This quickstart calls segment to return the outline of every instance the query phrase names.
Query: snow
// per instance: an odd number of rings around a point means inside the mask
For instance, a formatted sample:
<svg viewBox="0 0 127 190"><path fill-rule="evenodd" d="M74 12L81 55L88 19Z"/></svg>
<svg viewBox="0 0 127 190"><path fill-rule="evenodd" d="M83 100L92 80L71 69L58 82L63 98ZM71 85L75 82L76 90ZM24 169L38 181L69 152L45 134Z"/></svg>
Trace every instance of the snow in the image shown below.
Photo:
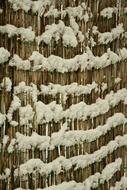
<svg viewBox="0 0 127 190"><path fill-rule="evenodd" d="M78 40L77 42L76 34L78 33L79 29L77 23L76 23L74 18L71 18L70 21L70 26L72 27L67 26L66 27L64 23L61 19L58 24L53 23L52 25L47 25L45 28L45 32L40 36L36 37L36 42L37 40L38 45L43 41L44 43L49 44L51 43L52 38L54 38L54 39L57 43L59 39L60 40L62 34L63 44L64 46L68 46L75 47L78 45Z"/></svg>
<svg viewBox="0 0 127 190"><path fill-rule="evenodd" d="M14 121L10 121L10 125L13 127L14 127L18 126L18 122Z"/></svg>
<svg viewBox="0 0 127 190"><path fill-rule="evenodd" d="M105 124L96 126L96 128L93 128L93 119L104 114L108 113L119 104L125 107L127 103L127 88L118 89L123 85L119 75L122 71L117 76L113 81L113 89L115 90L106 95L108 86L105 80L98 83L92 81L92 84L81 85L77 83L71 83L64 85L49 83L49 85L29 83L29 80L20 82L17 86L12 87L12 82L8 75L8 68L6 75L1 77L0 88L4 91L13 92L13 98L9 108L6 114L0 113L0 125L3 137L0 145L4 152L6 147L9 154L16 153L22 153L25 160L21 163L14 165L14 177L18 176L21 182L23 176L26 180L29 174L35 174L35 180L38 174L46 177L45 187L44 190L89 190L97 188L99 185L109 181L121 168L122 162L122 158L118 158L113 162L106 165L103 169L87 178L84 182L80 183L73 181L66 182L48 187L48 179L54 175L54 184L59 183L59 179L56 183L56 175L63 173L67 175L70 170L77 170L86 168L93 164L101 162L105 158L106 160L108 156L121 148L127 146L127 134L120 135L116 136L104 146L91 153L84 149L86 144L88 146L95 141L98 143L100 138L112 130L116 130L118 125L122 129L126 128L127 118L121 113L114 113L111 111L112 116L108 117ZM34 51L31 56L24 60L17 54L12 55L4 47L0 48L0 64L9 62L6 68L14 67L18 70L31 71L35 71L39 70L49 72L60 72L60 73L80 71L80 72L105 68L112 64L116 70L116 64L120 64L127 59L127 48L119 49L119 39L126 39L127 33L124 29L124 26L119 16L122 12L127 13L127 7L121 8L121 1L116 1L117 7L108 7L100 11L99 1L96 2L97 6L93 13L103 21L111 19L115 16L115 27L108 31L101 33L97 27L92 25L94 19L90 9L91 3L81 3L75 8L76 1L72 3L72 7L68 7L60 2L59 10L56 7L56 2L53 0L8 0L14 11L23 10L27 13L20 11L24 14L33 12L33 17L35 16L38 20L38 25L42 19L46 23L50 23L44 29L43 33L37 37L31 26L27 28L19 27L9 24L0 26L0 33L7 34L9 38L17 35L17 40L35 42L38 50L41 45L47 44L49 52L49 57L45 57L44 53L40 54L38 51ZM64 46L63 57L50 54L54 40L56 44L60 41ZM93 96L92 90L105 97L103 99L97 98L95 103L86 104L84 96L82 96L83 100L78 103L81 98L77 96L84 95ZM127 188L127 178L122 176L120 181L116 182L109 190L119 190ZM66 59L67 48L73 49L79 46L79 51L83 53L69 59ZM5 180L8 187L11 170L8 168L3 168L3 172L0 176L0 179ZM79 130L78 122L89 120L91 127L89 130ZM105 52L100 56L95 56L92 48L100 45ZM6 121L12 129L11 139L5 134ZM118 47L113 51L108 47L106 51L106 46L110 47L110 42L118 41ZM48 157L49 151L51 154L55 151L59 152L53 161L49 162ZM81 150L71 156L71 147L79 147L82 146ZM39 158L35 154L35 150L42 151L42 158L45 157L45 162ZM45 104L45 95L52 95L51 103ZM72 104L67 107L67 99L70 94L72 98ZM59 97L59 102L53 101L57 94ZM46 127L46 135L43 135L43 126ZM55 128L54 122L58 124L61 129ZM40 101L40 96L43 94L43 99L44 100ZM69 148L69 158L66 157ZM4 11L0 8L0 15ZM76 123L77 130L75 130L74 124ZM69 22L64 22L67 17ZM48 126L52 127L50 132ZM72 172L71 180L74 177ZM37 190L37 183L34 188ZM110 48L114 49L114 44ZM17 115L15 120L15 110ZM22 188L17 188L17 190L22 190ZM115 85L121 82L121 85ZM10 97L10 93L6 94ZM20 128L20 132L16 131ZM102 93L107 90L105 94ZM26 189L29 185L27 183ZM43 19L39 18L43 16ZM115 78L117 73L115 72Z"/></svg>
<svg viewBox="0 0 127 190"><path fill-rule="evenodd" d="M105 18L109 19L112 18L114 12L116 14L118 11L119 10L115 7L106 7L108 8L104 8L100 13L100 15L104 17Z"/></svg>
<svg viewBox="0 0 127 190"><path fill-rule="evenodd" d="M18 31L17 33L17 27L16 27L13 25L7 24L2 26L1 24L0 28L0 32L4 34L5 33L7 33L9 38L15 35L17 35Z"/></svg>
<svg viewBox="0 0 127 190"><path fill-rule="evenodd" d="M63 118L63 114L62 113L63 109L61 105L55 103L57 102L54 101L48 104L47 105L40 101L39 101L35 103L36 117L37 124L44 123L46 122L47 123L53 120L56 122L57 122Z"/></svg>
<svg viewBox="0 0 127 190"><path fill-rule="evenodd" d="M105 99L98 98L95 103L88 105L85 102L81 101L82 102L76 104L72 104L68 109L64 110L61 104L58 104L54 101L48 104L45 104L41 101L37 101L37 95L36 84L35 86L33 85L32 95L34 102L33 100L35 110L36 120L37 124L49 123L49 122L53 121L57 123L58 122L63 119L69 119L74 120L76 119L85 121L88 117L92 119L93 118L98 116L104 114L109 111L111 107L115 107L117 105L121 102L126 102L127 90L126 88L121 89L116 92L111 91L110 93L105 96ZM12 120L12 115L13 111L20 108L21 106L21 100L16 96L14 96L14 100L12 102L10 107L8 111L7 117L10 123ZM30 115L29 117L32 119L33 115L32 108L31 109L29 105ZM26 110L28 109L24 108L21 115L24 115L25 118ZM22 90L24 91L25 86L23 86L23 89L21 89L18 91ZM26 118L27 122L28 121L27 119L28 115ZM21 84L25 85L24 83Z"/></svg>
<svg viewBox="0 0 127 190"><path fill-rule="evenodd" d="M81 20L83 19L84 11L86 7L84 9L83 4L82 2L82 4L76 7L67 7L66 11L70 18L72 15L74 18L77 17Z"/></svg>
<svg viewBox="0 0 127 190"><path fill-rule="evenodd" d="M112 27L111 32L107 32L101 33L98 31L98 40L99 44L107 44L111 42L116 39L119 39L122 34L123 36L124 31L123 24L120 24L115 27L117 28L113 28Z"/></svg>
<svg viewBox="0 0 127 190"><path fill-rule="evenodd" d="M22 93L29 93L32 89L32 87L30 86L26 86L26 83L23 81L19 83L18 86L14 86L14 94L16 95Z"/></svg>
<svg viewBox="0 0 127 190"><path fill-rule="evenodd" d="M26 28L21 27L21 28L18 29L18 34L21 35L21 39L27 41L33 41L35 38L35 33L36 32L32 31L32 27Z"/></svg>
<svg viewBox="0 0 127 190"><path fill-rule="evenodd" d="M18 131L16 134L16 139L15 143L19 144L18 145L18 150L24 150L38 147L41 150L48 148L49 146L50 137L48 136L43 136L39 135L35 132L34 131L30 137L19 133Z"/></svg>
<svg viewBox="0 0 127 190"><path fill-rule="evenodd" d="M68 182L64 182L61 184L57 185L53 185L49 187L45 188L43 188L43 190L82 190L80 189L84 186L83 185L82 183L76 183L75 181L72 181ZM27 189L19 188L14 189L17 190L25 190ZM37 188L36 190L42 190L41 188ZM28 188L27 190L29 190Z"/></svg>
<svg viewBox="0 0 127 190"><path fill-rule="evenodd" d="M5 24L7 25L0 26L0 33L7 33L9 38L10 38L16 35L19 36L21 36L21 39L27 41L33 41L35 38L35 34L33 30L32 32L32 27L24 28L23 27L17 28L16 26L9 24Z"/></svg>
<svg viewBox="0 0 127 190"><path fill-rule="evenodd" d="M70 25L73 30L76 36L76 34L77 34L79 30L79 26L75 20L75 18L74 17L70 17Z"/></svg>
<svg viewBox="0 0 127 190"><path fill-rule="evenodd" d="M12 82L10 78L8 77L4 77L1 84L2 85L0 86L8 92L10 92L12 87Z"/></svg>
<svg viewBox="0 0 127 190"><path fill-rule="evenodd" d="M20 175L23 176L21 175L26 175L27 173L31 174L30 173L36 172L37 169L41 175L47 175L51 173L53 171L57 174L59 174L61 170L61 167L63 167L67 169L70 169L71 168L71 164L68 163L66 166L66 159L63 158L65 157L60 157L58 158L56 159L58 160L53 160L52 162L47 164L43 163L44 162L39 159L31 159L29 160L25 163L20 165ZM15 176L17 176L19 171L17 170L15 170L14 173Z"/></svg>
<svg viewBox="0 0 127 190"><path fill-rule="evenodd" d="M120 54L119 52L121 58L123 59L123 60L127 58L127 49L125 48L121 48L123 49L119 49Z"/></svg>
<svg viewBox="0 0 127 190"><path fill-rule="evenodd" d="M42 11L43 12L44 12L47 5L49 6L52 2L52 0L45 0L41 1L41 0L36 1L28 0L21 0L23 1L19 0L9 0L9 3L13 4L12 5L12 9L13 7L14 11L16 11L20 9L22 9L26 12L28 12L31 8L33 12L38 12L40 15Z"/></svg>
<svg viewBox="0 0 127 190"><path fill-rule="evenodd" d="M16 133L16 141L19 150L25 151L27 149L35 148L35 147L40 149L41 150L49 148L51 150L52 150L56 147L62 146L66 146L66 147L75 145L76 144L81 144L85 142L91 142L96 140L103 135L104 135L109 131L114 128L115 128L120 125L124 125L127 121L125 117L122 113L117 113L110 117L108 118L105 125L99 126L97 126L97 128L84 131L82 130L76 131L78 130L68 131L68 127L67 123L64 123L62 126L60 131L53 133L52 133L51 137L47 136L41 136L34 132L33 132L31 136L26 136L22 134L18 133Z"/></svg>
<svg viewBox="0 0 127 190"><path fill-rule="evenodd" d="M39 90L38 90L36 85L32 83L31 82L30 86L26 86L25 82L23 81L19 83L18 86L14 86L14 95L17 95L21 93L26 93L31 95L33 102L37 102L37 97L39 93Z"/></svg>
<svg viewBox="0 0 127 190"><path fill-rule="evenodd" d="M116 172L117 171L119 171L122 163L122 159L120 158L116 159L115 161L108 164L106 166L102 171L101 173L96 173L87 178L83 184L84 186L83 190L91 190L91 188L93 189L98 187L100 183L101 184L104 184L104 182L110 180L112 177Z"/></svg>
<svg viewBox="0 0 127 190"><path fill-rule="evenodd" d="M107 83L103 83L100 85L99 86L96 82L92 82L92 84L80 85L77 84L79 83L72 83L67 85L63 85L57 84L49 83L49 85L45 85L41 84L38 89L36 85L32 83L28 86L22 81L16 86L14 86L14 94L17 95L21 93L29 93L32 97L33 101L36 102L37 100L38 95L42 94L45 95L52 95L54 98L57 94L61 94L63 98L63 102L66 103L67 97L69 95L75 94L73 95L77 96L91 94L92 91L94 90L96 93L99 89L100 88L104 93L104 89L105 91L107 87Z"/></svg>
<svg viewBox="0 0 127 190"><path fill-rule="evenodd" d="M6 48L0 47L0 64L7 62L10 56L10 52L9 54L8 50L4 49Z"/></svg>
<svg viewBox="0 0 127 190"><path fill-rule="evenodd" d="M76 94L74 95L79 96L83 94L89 94L93 91L92 90L98 89L98 84L96 82L92 82L92 84L83 85L79 85L76 83L72 83L68 85L63 85L63 86L59 84L55 84L51 83L50 84L46 86L42 84L40 87L41 91L40 90L40 94L49 95L53 95L54 97L58 94L62 94L62 95L64 98L65 101L67 99L67 95L69 95Z"/></svg>
<svg viewBox="0 0 127 190"><path fill-rule="evenodd" d="M107 83L102 82L104 83L100 84L102 85L102 89L101 87L103 93L108 87Z"/></svg>
<svg viewBox="0 0 127 190"><path fill-rule="evenodd" d="M80 168L84 168L96 162L99 162L105 157L109 154L110 154L115 150L120 147L125 146L127 145L127 135L123 135L125 136L120 136L119 142L117 139L111 141L105 146L103 146L98 150L91 154L81 155L75 156L68 159L64 158L66 157L61 156L57 158L51 162L47 163L45 163L39 159L31 159L26 162L25 163L20 165L20 169L15 169L14 173L15 175L15 177L19 175L22 176L27 174L34 173L37 171L43 176L46 175L46 176L53 172L57 174L58 174L63 170L68 171L73 165L75 170L76 170ZM113 168L112 170L106 169L106 170L111 172L112 173L117 171L115 170L119 170L119 164L121 164L121 161L117 161L117 165L116 163L115 165L117 169L114 170ZM102 178L102 184L105 180L105 178L110 176L113 174L111 174L107 176L105 170L104 173L104 178Z"/></svg>
<svg viewBox="0 0 127 190"><path fill-rule="evenodd" d="M5 168L4 173L3 172L1 176L0 174L0 180L3 179L1 180L6 180L10 177L11 173L11 170L9 168Z"/></svg>
<svg viewBox="0 0 127 190"><path fill-rule="evenodd" d="M8 168L7 168L4 170L5 174L5 178L6 178L10 177L11 173L11 170Z"/></svg>
<svg viewBox="0 0 127 190"><path fill-rule="evenodd" d="M8 135L4 135L3 140L2 144L3 142L3 147L4 149L9 140L9 136Z"/></svg>
<svg viewBox="0 0 127 190"><path fill-rule="evenodd" d="M83 190L91 190L92 187L93 189L98 187L99 185L99 180L101 176L102 175L98 172L99 173L95 173L95 174L88 177L83 183Z"/></svg>
<svg viewBox="0 0 127 190"><path fill-rule="evenodd" d="M112 91L108 94L106 95L105 99L101 99L99 98L95 101L97 102L90 105L85 104L87 103L82 102L72 105L71 105L69 109L65 110L64 115L65 118L69 118L75 120L73 119L86 120L87 118L88 117L93 118L99 115L101 115L109 111L110 108L113 107L119 103L120 101L124 101L126 97L127 91L127 89L124 88L119 90L115 93Z"/></svg>
<svg viewBox="0 0 127 190"><path fill-rule="evenodd" d="M105 178L105 181L107 181L108 175L108 173L111 178L115 173L114 172L119 170L119 169L121 165L121 159L119 158L113 162L107 165L102 171L102 173L95 173L95 174L90 176L82 183L78 183L74 181L64 182L61 183L61 184L49 186L50 187L43 188L43 190L89 190L97 188L101 182L100 178L101 179L104 179L104 173L107 172L107 178ZM116 182L115 186L110 188L110 190L119 190L123 189L127 187L127 178L123 176L119 182ZM17 188L14 190L25 190L22 188ZM42 190L40 187L39 189L35 189L38 190ZM110 167L111 169L111 170L107 168Z"/></svg>
<svg viewBox="0 0 127 190"><path fill-rule="evenodd" d="M124 176L120 178L122 179L114 184L116 185L112 187L110 187L110 190L119 190L126 189L127 187L127 177Z"/></svg>
<svg viewBox="0 0 127 190"><path fill-rule="evenodd" d="M64 31L62 39L63 39L63 44L66 48L66 46L76 47L78 44L76 37L73 30L69 27L66 27Z"/></svg>
<svg viewBox="0 0 127 190"><path fill-rule="evenodd" d="M49 17L53 16L54 18L58 18L60 16L61 12L57 9L56 10L55 6L51 5L49 9L44 15L44 17Z"/></svg>
<svg viewBox="0 0 127 190"><path fill-rule="evenodd" d="M26 12L28 12L30 9L31 4L31 0L22 0L24 1L16 0L9 0L10 3L12 3L12 6L15 11L19 10L21 8Z"/></svg>
<svg viewBox="0 0 127 190"><path fill-rule="evenodd" d="M22 60L18 55L14 54L13 58L9 61L9 65L11 66L15 66L16 68L20 70L20 69L23 70L30 70L31 67L30 62L29 60Z"/></svg>
<svg viewBox="0 0 127 190"><path fill-rule="evenodd" d="M76 7L66 7L63 11L63 9L60 10L56 9L53 3L53 0L45 0L41 1L41 0L36 1L28 0L22 0L22 2L19 0L9 0L9 4L10 2L14 11L19 11L17 10L22 9L26 12L27 12L31 9L33 12L34 13L38 13L39 16L42 16L44 13L44 17L48 17L53 16L54 18L58 18L59 17L64 18L68 15L70 19L70 17L79 18L77 19L83 20L87 23L92 16L92 14L90 10L88 13L88 11L90 8L85 5L87 4L83 3L82 3ZM49 7L49 10L46 10L47 6Z"/></svg>
<svg viewBox="0 0 127 190"><path fill-rule="evenodd" d="M115 84L121 83L120 82L122 79L118 77L116 78L115 79Z"/></svg>
<svg viewBox="0 0 127 190"><path fill-rule="evenodd" d="M51 137L51 142L50 140L51 147L58 146L67 146L65 147L71 146L77 144L83 143L84 141L87 142L91 142L96 140L103 135L104 135L113 128L114 128L120 125L124 125L127 121L124 115L120 113L117 113L113 116L108 118L106 124L102 126L98 126L96 129L92 129L84 131L82 130L66 131L67 129L67 127L63 126L63 128L64 130L61 129L60 131L52 134Z"/></svg>
<svg viewBox="0 0 127 190"><path fill-rule="evenodd" d="M16 96L14 96L8 111L7 116L8 121L11 122L13 117L13 112L17 110L17 108L18 110L21 105L21 100Z"/></svg>
<svg viewBox="0 0 127 190"><path fill-rule="evenodd" d="M81 43L83 43L84 39L84 36L81 31L78 31L77 38L78 36L78 41Z"/></svg>
<svg viewBox="0 0 127 190"><path fill-rule="evenodd" d="M112 64L116 64L123 60L125 60L127 57L127 49L125 48L119 49L118 55L109 49L106 50L108 51L101 56L94 56L91 50L87 47L85 52L84 53L80 55L76 55L76 56L70 59L65 59L58 56L52 55L51 54L48 58L43 56L43 55L36 51L34 51L30 57L29 56L28 60L22 60L18 55L14 55L12 59L10 60L9 65L11 66L15 66L18 68L16 69L28 70L32 69L34 71L41 69L43 72L44 70L53 72L55 70L58 72L62 73L67 72L72 72L76 71L81 68L81 71L90 70L93 68L95 69L99 69L104 68ZM33 66L32 68L31 63L32 61ZM48 41L51 38L47 38ZM69 41L66 43L70 43Z"/></svg>
<svg viewBox="0 0 127 190"><path fill-rule="evenodd" d="M16 143L16 139L12 138L11 141L11 143L9 145L7 149L8 153L12 153L14 150L14 146Z"/></svg>
<svg viewBox="0 0 127 190"><path fill-rule="evenodd" d="M19 109L20 123L21 127L23 125L27 125L29 122L33 120L34 112L33 111L33 107L32 109L31 105L27 104L29 105L23 106L25 107L20 107Z"/></svg>
<svg viewBox="0 0 127 190"><path fill-rule="evenodd" d="M117 158L119 159L115 159L117 160L113 163L108 164L102 172L102 175L100 181L103 185L105 181L108 181L112 178L113 174L114 174L118 171L120 171L122 163L122 159L121 158Z"/></svg>

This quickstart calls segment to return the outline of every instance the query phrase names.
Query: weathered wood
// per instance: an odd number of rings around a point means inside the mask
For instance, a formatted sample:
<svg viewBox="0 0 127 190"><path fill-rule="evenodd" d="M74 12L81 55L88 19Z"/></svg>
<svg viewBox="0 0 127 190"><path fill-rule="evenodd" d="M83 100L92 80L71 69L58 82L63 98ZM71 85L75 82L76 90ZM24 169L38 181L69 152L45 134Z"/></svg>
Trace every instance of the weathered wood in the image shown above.
<svg viewBox="0 0 127 190"><path fill-rule="evenodd" d="M40 150L36 148L20 151L17 149L17 145L14 145L14 151L9 154L7 149L11 140L16 137L16 132L19 132L25 135L32 135L33 132L37 132L40 135L47 135L51 137L53 133L58 132L65 121L65 118L57 122L53 120L51 122L44 124L36 124L36 115L31 123L32 127L31 129L28 124L21 126L20 121L19 110L16 110L13 114L13 119L19 123L17 127L12 127L7 120L4 126L0 127L0 142L2 146L4 134L9 136L9 141L6 145L5 150L1 149L0 152L0 174L3 174L6 168L11 168L11 174L9 179L0 179L0 190L9 190L21 187L25 189L36 189L59 184L65 181L75 180L77 182L82 182L97 172L101 173L105 166L120 157L123 161L120 171L116 172L114 176L109 181L99 185L95 190L109 190L124 174L127 175L127 147L122 147L118 148L101 161L91 164L84 168L74 169L75 165L68 171L63 170L58 174L52 171L48 176L42 175L38 172L24 176L15 178L14 173L16 168L20 169L20 165L31 159L39 158L45 163L49 163L61 156L63 156L68 159L74 156L89 154L93 153L97 150L106 145L117 136L122 135L127 133L127 124L118 126L96 140L92 142L84 142L78 143L69 147L61 146L56 147L52 150L48 149L44 150ZM7 93L5 89L0 90L0 113L7 114L10 105L13 98L14 86L18 85L20 82L25 81L26 85L30 86L30 83L34 83L39 90L41 84L47 85L50 83L65 85L75 82L82 85L92 84L93 80L100 86L98 91L94 90L88 95L84 94L77 97L75 94L67 95L66 103L63 96L60 93L55 96L42 94L37 97L38 101L43 101L46 105L55 100L57 104L61 104L64 110L68 109L72 104L76 104L82 101L89 105L96 102L98 98L104 99L112 90L116 93L118 89L127 88L127 60L126 60L116 64L113 64L101 69L95 69L82 71L79 68L78 71L62 73L55 71L51 72L47 70L41 71L41 69L37 71L27 71L19 70L13 67L8 66L8 62L3 65L0 65L0 84L4 77L9 77L12 82L12 91ZM0 46L6 48L11 53L11 59L14 54L19 55L24 60L28 59L32 54L33 51L38 51L46 57L48 57L52 54L67 59L73 58L77 55L81 54L85 51L87 46L89 46L95 56L102 56L107 50L109 48L116 53L118 53L119 49L125 46L126 48L126 39L121 36L117 39L107 44L98 44L98 36L92 34L92 27L96 25L101 33L110 31L122 22L127 31L127 17L124 13L120 15L113 13L113 17L109 19L104 18L100 15L100 11L107 7L114 7L118 6L116 0L107 0L103 1L95 0L85 0L87 10L89 14L92 12L93 16L88 22L75 18L80 30L81 30L85 36L85 41L78 43L77 47L65 47L61 38L57 44L54 39L47 46L43 41L38 46L35 40L32 42L28 42L22 41L20 37L14 36L10 38L5 34L0 34ZM61 19L61 15L56 18L52 16L46 17L42 14L41 18L37 13L33 13L30 9L27 13L23 10L14 11L10 3L6 0L4 1L0 1L0 6L3 10L3 12L0 16L0 25L11 24L17 27L22 27L26 28L32 26L33 31L35 31L36 36L41 35L45 30L46 25L50 25L54 23L58 24ZM106 113L93 118L88 118L84 121L75 119L68 122L68 130L84 130L95 129L99 125L104 125L107 119L116 113L121 111L127 118L127 107L122 101L119 104L112 108ZM65 0L61 1L57 0L54 3L54 7L60 11L68 7L74 7L80 5L85 2L81 0ZM21 101L21 106L31 105L34 111L36 110L30 93L22 93L18 95ZM62 19L66 26L70 26L69 16L67 15ZM122 13L127 5L126 1L122 0L121 5ZM90 36L97 42L93 48L90 42ZM107 89L102 90L102 83L107 83ZM121 80L117 85L114 81L118 76ZM45 10L46 13L50 8L48 5ZM89 29L88 36L86 35Z"/></svg>

